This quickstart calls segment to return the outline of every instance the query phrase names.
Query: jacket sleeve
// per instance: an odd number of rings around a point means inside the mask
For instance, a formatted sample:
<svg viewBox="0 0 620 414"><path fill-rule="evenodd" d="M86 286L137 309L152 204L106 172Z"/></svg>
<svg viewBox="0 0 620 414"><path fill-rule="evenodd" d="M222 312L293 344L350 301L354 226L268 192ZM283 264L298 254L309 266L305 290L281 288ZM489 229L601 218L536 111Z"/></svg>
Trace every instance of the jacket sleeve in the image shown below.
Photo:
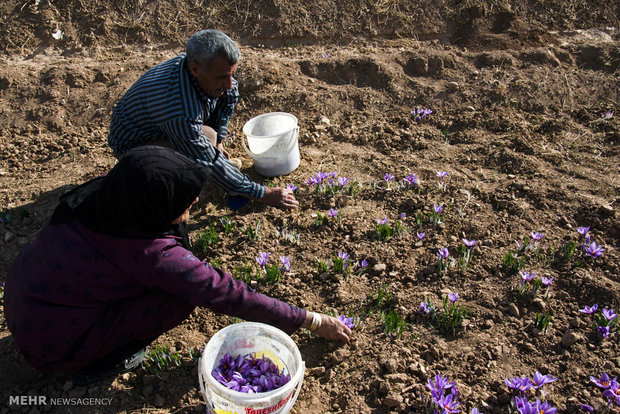
<svg viewBox="0 0 620 414"><path fill-rule="evenodd" d="M212 173L210 179L215 184L227 193L234 195L245 195L254 198L261 198L264 194L264 187L253 181L246 175L241 172L224 156L212 145L202 131L202 123L194 120L181 118L168 121L160 126L179 151L210 169Z"/></svg>
<svg viewBox="0 0 620 414"><path fill-rule="evenodd" d="M241 281L235 279L228 273L196 258L193 254L178 244L171 244L160 251L159 255L155 260L154 272L149 275L145 275L142 283L149 288L161 290L169 293L192 305L206 307L216 312L248 320L270 324L290 334L301 326L306 316L306 311L298 307L257 292Z"/></svg>

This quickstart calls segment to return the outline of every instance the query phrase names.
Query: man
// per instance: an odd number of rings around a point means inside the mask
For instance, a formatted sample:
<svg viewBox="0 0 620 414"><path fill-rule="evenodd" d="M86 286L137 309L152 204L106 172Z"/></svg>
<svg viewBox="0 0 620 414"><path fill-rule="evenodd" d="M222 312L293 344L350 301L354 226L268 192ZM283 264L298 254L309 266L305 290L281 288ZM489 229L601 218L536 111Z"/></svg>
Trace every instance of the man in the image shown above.
<svg viewBox="0 0 620 414"><path fill-rule="evenodd" d="M229 156L222 143L227 134L229 120L239 99L237 81L233 78L241 55L239 48L228 36L218 30L203 30L196 33L188 40L185 53L153 67L134 83L117 104L113 112L108 143L118 157L135 147L149 144L171 147L209 168L211 181L231 196L240 196L282 208L295 208L299 205L291 190L284 188L273 188L265 187L253 181L230 162Z"/></svg>

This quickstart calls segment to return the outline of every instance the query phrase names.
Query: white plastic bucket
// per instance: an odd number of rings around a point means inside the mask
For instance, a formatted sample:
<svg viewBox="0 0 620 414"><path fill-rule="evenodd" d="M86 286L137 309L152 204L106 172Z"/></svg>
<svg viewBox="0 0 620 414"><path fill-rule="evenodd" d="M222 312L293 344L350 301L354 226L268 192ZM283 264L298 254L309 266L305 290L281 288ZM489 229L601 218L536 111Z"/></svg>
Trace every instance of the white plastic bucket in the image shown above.
<svg viewBox="0 0 620 414"><path fill-rule="evenodd" d="M285 414L289 412L298 397L302 385L305 368L305 364L295 343L285 332L266 324L250 322L244 322L229 326L217 332L207 344L199 361L198 373L201 390L207 406L207 413L214 414ZM277 389L267 392L251 394L231 390L220 383L211 375L212 370L218 365L220 360L226 353L233 357L240 355L245 356L253 353L258 357L267 356L282 370L292 378L288 383Z"/></svg>
<svg viewBox="0 0 620 414"><path fill-rule="evenodd" d="M243 132L248 142L246 146L245 139L241 139L243 146L248 155L253 159L256 171L263 176L272 177L288 174L296 169L300 163L300 156L298 144L299 128L297 124L297 119L294 115L283 112L270 112L250 119L243 127Z"/></svg>

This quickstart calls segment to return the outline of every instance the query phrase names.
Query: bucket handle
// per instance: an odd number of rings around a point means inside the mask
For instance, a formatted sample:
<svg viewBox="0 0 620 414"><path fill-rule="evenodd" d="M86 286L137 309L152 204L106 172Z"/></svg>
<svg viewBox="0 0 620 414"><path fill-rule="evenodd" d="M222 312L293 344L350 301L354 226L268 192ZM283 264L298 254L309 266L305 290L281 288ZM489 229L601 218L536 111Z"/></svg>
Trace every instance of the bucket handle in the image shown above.
<svg viewBox="0 0 620 414"><path fill-rule="evenodd" d="M202 370L203 359L202 357L198 359L198 374L200 387L203 398L204 399L207 406L207 407L211 406L207 398L204 382Z"/></svg>
<svg viewBox="0 0 620 414"><path fill-rule="evenodd" d="M297 140L299 135L299 126L294 127L294 133L293 137L290 141L289 145L284 153L285 155L289 153L293 148L293 146L297 144ZM242 139L242 145L247 154L253 159L260 156L259 154L255 154L250 150L246 144L246 140L247 138L245 135Z"/></svg>
<svg viewBox="0 0 620 414"><path fill-rule="evenodd" d="M295 394L287 403L283 408L281 411L282 414L285 414L289 412L296 401L300 392L303 382L303 377L305 370L305 363L302 359L301 367L300 368L302 372L302 377L300 380L296 390Z"/></svg>

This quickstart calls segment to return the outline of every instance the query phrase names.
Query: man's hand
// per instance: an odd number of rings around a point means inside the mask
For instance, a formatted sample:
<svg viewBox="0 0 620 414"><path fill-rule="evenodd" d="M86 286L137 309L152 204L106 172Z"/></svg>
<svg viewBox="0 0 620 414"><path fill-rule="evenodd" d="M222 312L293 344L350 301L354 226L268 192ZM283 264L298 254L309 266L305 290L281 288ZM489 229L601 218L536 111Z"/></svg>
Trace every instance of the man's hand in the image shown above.
<svg viewBox="0 0 620 414"><path fill-rule="evenodd" d="M299 204L295 198L291 189L285 188L274 188L266 187L265 192L262 198L256 200L262 202L274 207L292 209L297 208Z"/></svg>
<svg viewBox="0 0 620 414"><path fill-rule="evenodd" d="M223 143L221 142L220 142L216 144L216 149L220 151L227 159L230 159L230 156L228 152L224 147Z"/></svg>

